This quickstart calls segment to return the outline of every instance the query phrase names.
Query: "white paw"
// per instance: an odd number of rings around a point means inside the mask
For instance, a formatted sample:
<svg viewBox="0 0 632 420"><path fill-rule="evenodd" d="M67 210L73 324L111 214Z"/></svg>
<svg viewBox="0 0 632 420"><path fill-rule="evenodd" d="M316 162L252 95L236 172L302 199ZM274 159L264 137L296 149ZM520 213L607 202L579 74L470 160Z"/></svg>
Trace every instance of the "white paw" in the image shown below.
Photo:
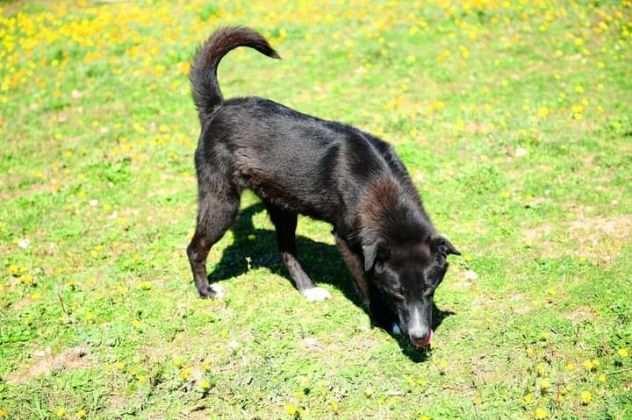
<svg viewBox="0 0 632 420"><path fill-rule="evenodd" d="M214 284L210 285L210 287L215 293L214 299L221 299L225 296L225 292L223 287L217 284Z"/></svg>
<svg viewBox="0 0 632 420"><path fill-rule="evenodd" d="M392 334L397 335L401 335L401 331L399 325L397 323L393 323L392 327L391 328Z"/></svg>
<svg viewBox="0 0 632 420"><path fill-rule="evenodd" d="M331 296L329 292L325 289L317 287L314 287L309 289L303 290L302 293L309 302L313 302L322 301L330 298Z"/></svg>

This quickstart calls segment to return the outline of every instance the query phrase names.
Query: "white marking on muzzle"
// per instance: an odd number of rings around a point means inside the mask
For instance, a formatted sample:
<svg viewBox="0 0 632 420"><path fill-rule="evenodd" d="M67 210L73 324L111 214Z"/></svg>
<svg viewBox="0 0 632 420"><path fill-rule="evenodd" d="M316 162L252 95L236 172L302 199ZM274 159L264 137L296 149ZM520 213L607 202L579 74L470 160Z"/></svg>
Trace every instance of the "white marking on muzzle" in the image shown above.
<svg viewBox="0 0 632 420"><path fill-rule="evenodd" d="M412 312L410 317L409 324L408 332L410 336L422 337L426 334L427 328L424 324L422 317L422 312L417 304L415 305Z"/></svg>

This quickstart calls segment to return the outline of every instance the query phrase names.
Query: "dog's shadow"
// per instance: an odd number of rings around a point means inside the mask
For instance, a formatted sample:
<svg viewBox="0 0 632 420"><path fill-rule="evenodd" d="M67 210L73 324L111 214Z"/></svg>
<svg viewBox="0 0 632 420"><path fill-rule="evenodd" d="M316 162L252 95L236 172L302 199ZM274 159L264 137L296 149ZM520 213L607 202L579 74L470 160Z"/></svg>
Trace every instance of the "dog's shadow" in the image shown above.
<svg viewBox="0 0 632 420"><path fill-rule="evenodd" d="M210 283L224 281L244 273L253 268L264 267L277 274L285 277L294 285L283 264L277 250L276 235L275 230L259 229L255 228L252 220L254 215L265 210L265 206L261 203L256 203L242 210L237 221L232 228L234 239L233 243L224 250L220 260L208 277ZM297 236L296 240L299 259L306 273L317 283L324 283L329 284L341 291L345 297L366 312L366 308L362 305L356 294L352 285L351 275L348 271L336 247L301 236ZM405 337L393 336L397 341L403 353L414 362L421 362L426 360L429 352L416 350ZM433 304L433 330L437 329L445 318L455 313L450 311L442 311Z"/></svg>

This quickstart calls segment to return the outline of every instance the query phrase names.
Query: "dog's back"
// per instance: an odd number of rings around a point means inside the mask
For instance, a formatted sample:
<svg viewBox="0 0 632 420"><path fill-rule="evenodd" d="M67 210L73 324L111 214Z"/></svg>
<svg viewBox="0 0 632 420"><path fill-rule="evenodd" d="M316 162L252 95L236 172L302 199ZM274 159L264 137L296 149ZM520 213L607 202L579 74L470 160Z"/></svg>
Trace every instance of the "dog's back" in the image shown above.
<svg viewBox="0 0 632 420"><path fill-rule="evenodd" d="M354 203L374 178L391 177L406 186L401 192L416 195L405 169L388 144L356 128L336 122L323 120L301 113L269 100L256 97L230 99L216 109L211 122L203 130L198 152L200 156L213 157L215 166L226 168L239 187L251 189L265 201L289 210L330 222L335 226L340 224L341 208Z"/></svg>

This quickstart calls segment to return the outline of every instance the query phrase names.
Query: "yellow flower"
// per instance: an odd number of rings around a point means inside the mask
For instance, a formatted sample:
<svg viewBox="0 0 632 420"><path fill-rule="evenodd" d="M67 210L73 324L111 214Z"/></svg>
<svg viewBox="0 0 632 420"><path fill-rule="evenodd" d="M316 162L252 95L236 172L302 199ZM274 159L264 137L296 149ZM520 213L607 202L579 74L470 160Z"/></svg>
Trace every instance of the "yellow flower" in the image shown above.
<svg viewBox="0 0 632 420"><path fill-rule="evenodd" d="M448 367L448 363L447 361L443 359L440 359L436 361L437 366L441 369L446 369Z"/></svg>
<svg viewBox="0 0 632 420"><path fill-rule="evenodd" d="M66 413L66 411L63 407L59 407L55 409L55 415L60 418L65 417Z"/></svg>
<svg viewBox="0 0 632 420"><path fill-rule="evenodd" d="M201 363L200 367L205 371L209 371L211 366L211 361L209 360L205 360Z"/></svg>
<svg viewBox="0 0 632 420"><path fill-rule="evenodd" d="M201 390L205 391L210 389L210 382L206 379L202 379L199 383L198 385Z"/></svg>
<svg viewBox="0 0 632 420"><path fill-rule="evenodd" d="M23 272L24 272L24 269L21 267L14 264L11 264L8 268L9 273L13 275L18 275Z"/></svg>
<svg viewBox="0 0 632 420"><path fill-rule="evenodd" d="M622 358L627 358L629 355L629 351L626 347L619 349L617 352L618 356Z"/></svg>
<svg viewBox="0 0 632 420"><path fill-rule="evenodd" d="M546 378L544 378L539 381L539 387L542 391L543 392L547 391L551 386L550 381Z"/></svg>
<svg viewBox="0 0 632 420"><path fill-rule="evenodd" d="M86 410L82 409L81 409L75 413L75 417L79 418L80 419L84 418L88 415L87 414Z"/></svg>
<svg viewBox="0 0 632 420"><path fill-rule="evenodd" d="M152 289L152 283L148 281L144 281L139 284L139 288L143 290L147 291Z"/></svg>
<svg viewBox="0 0 632 420"><path fill-rule="evenodd" d="M532 393L527 393L523 398L524 403L526 404L530 404L534 401L534 397Z"/></svg>
<svg viewBox="0 0 632 420"><path fill-rule="evenodd" d="M298 415L299 413L299 409L295 406L293 404L289 404L285 406L286 410L286 413L287 411L288 415L293 417Z"/></svg>
<svg viewBox="0 0 632 420"><path fill-rule="evenodd" d="M600 374L597 379L599 382L604 383L607 381L607 376L604 374Z"/></svg>
<svg viewBox="0 0 632 420"><path fill-rule="evenodd" d="M534 415L536 419L544 419L548 417L548 413L545 408L539 407L535 410L535 411Z"/></svg>
<svg viewBox="0 0 632 420"><path fill-rule="evenodd" d="M566 364L565 369L568 371L574 371L576 368L576 364L572 362L570 362Z"/></svg>
<svg viewBox="0 0 632 420"><path fill-rule="evenodd" d="M8 412L4 409L0 408L0 418L3 418L8 417Z"/></svg>
<svg viewBox="0 0 632 420"><path fill-rule="evenodd" d="M586 405L592 401L592 394L588 391L582 391L580 395L580 399L583 405Z"/></svg>
<svg viewBox="0 0 632 420"><path fill-rule="evenodd" d="M573 105L571 109L574 114L581 114L584 110L584 106L580 104L575 104L577 105Z"/></svg>
<svg viewBox="0 0 632 420"><path fill-rule="evenodd" d="M430 417L426 415L420 415L418 418L418 420L431 420L431 417Z"/></svg>
<svg viewBox="0 0 632 420"><path fill-rule="evenodd" d="M468 48L464 46L460 46L459 48L462 56L465 60L466 59L469 57L470 53Z"/></svg>
<svg viewBox="0 0 632 420"><path fill-rule="evenodd" d="M545 106L538 108L538 116L543 119L547 117L551 111Z"/></svg>
<svg viewBox="0 0 632 420"><path fill-rule="evenodd" d="M180 377L181 379L186 381L190 376L191 374L191 368L183 368L180 372Z"/></svg>
<svg viewBox="0 0 632 420"><path fill-rule="evenodd" d="M29 274L23 275L25 276L20 277L20 282L25 285L27 286L31 286L35 283L32 276Z"/></svg>
<svg viewBox="0 0 632 420"><path fill-rule="evenodd" d="M594 368L594 366L591 360L587 360L583 362L582 365L586 370L593 370Z"/></svg>

